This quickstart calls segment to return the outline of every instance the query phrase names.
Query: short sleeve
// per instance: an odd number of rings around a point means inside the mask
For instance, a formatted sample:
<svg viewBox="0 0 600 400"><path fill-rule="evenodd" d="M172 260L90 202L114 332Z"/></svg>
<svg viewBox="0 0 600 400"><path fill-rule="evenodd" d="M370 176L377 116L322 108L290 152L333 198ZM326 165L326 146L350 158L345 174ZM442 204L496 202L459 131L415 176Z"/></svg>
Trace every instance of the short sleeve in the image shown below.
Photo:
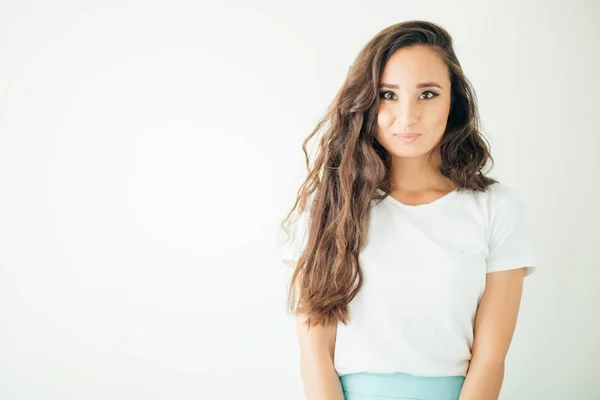
<svg viewBox="0 0 600 400"><path fill-rule="evenodd" d="M489 252L487 259L487 273L526 267L525 276L529 275L537 269L537 262L529 227L526 207L521 197L513 188L496 183L491 191L489 199L489 221L488 248Z"/></svg>
<svg viewBox="0 0 600 400"><path fill-rule="evenodd" d="M279 231L277 243L280 258L285 265L294 268L307 242L308 234L308 212L306 211L299 213L296 209L289 220L289 234L281 227Z"/></svg>

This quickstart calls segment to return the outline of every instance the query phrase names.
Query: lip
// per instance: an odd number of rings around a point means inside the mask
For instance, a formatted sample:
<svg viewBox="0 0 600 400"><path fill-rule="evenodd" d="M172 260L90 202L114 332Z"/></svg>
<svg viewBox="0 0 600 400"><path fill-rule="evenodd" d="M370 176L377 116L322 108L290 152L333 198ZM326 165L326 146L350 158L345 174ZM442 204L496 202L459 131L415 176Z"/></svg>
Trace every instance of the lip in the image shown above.
<svg viewBox="0 0 600 400"><path fill-rule="evenodd" d="M412 133L397 133L393 135L405 143L409 143L413 142L418 139L421 135L422 134Z"/></svg>

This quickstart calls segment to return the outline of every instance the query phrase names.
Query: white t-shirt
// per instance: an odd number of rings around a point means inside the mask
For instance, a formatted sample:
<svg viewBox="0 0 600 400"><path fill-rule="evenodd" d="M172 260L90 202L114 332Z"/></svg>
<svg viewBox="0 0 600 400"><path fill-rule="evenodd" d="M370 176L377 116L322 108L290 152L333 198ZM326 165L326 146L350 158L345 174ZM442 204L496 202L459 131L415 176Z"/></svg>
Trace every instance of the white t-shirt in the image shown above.
<svg viewBox="0 0 600 400"><path fill-rule="evenodd" d="M524 203L515 190L503 184L497 183L488 187L486 192L454 191L431 203L414 206L404 204L390 196L371 208L367 242L359 257L364 279L362 289L349 305L350 319L348 325L338 323L334 364L338 375L361 372L387 373L400 372L423 376L465 376L468 368L473 340L474 317L486 284L486 273L525 267L527 276L536 268L535 254L529 234ZM280 246L282 259L290 266L294 265L306 243L308 214L304 212L293 226L292 239Z"/></svg>

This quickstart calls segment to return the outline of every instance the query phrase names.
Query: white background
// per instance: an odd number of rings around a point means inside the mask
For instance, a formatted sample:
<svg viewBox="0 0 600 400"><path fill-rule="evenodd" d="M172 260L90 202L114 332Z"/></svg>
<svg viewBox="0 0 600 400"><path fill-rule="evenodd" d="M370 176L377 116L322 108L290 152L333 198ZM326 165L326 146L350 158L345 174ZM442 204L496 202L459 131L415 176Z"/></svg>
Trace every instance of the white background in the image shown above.
<svg viewBox="0 0 600 400"><path fill-rule="evenodd" d="M285 313L286 270L277 257L276 235L306 171L301 145L329 104L361 46L384 27L408 19L428 19L443 25L454 36L456 52L478 95L483 124L496 164L490 175L518 189L527 201L540 262L538 272L527 278L519 321L507 362L502 400L600 399L599 255L598 246L600 166L599 3L595 1L373 1L282 1L156 2L3 0L0 5L0 398L8 400L86 399L303 399L293 318Z"/></svg>

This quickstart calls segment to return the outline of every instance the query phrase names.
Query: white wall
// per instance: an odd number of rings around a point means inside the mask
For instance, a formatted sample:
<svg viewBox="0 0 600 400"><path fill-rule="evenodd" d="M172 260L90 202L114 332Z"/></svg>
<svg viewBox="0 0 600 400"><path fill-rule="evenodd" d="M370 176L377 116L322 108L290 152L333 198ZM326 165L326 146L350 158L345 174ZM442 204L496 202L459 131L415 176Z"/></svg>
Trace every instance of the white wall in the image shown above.
<svg viewBox="0 0 600 400"><path fill-rule="evenodd" d="M468 1L406 2L392 1L216 2L22 1L4 0L0 6L0 398L9 400L40 399L303 399L293 319L285 313L285 271L276 253L275 234L304 175L304 161L300 146L335 93L360 47L383 27L407 19L420 18L442 23L455 38L458 55L479 96L482 119L496 162L492 175L520 190L529 203L541 268L527 280L519 323L509 355L503 400L600 399L600 328L598 322L600 263L594 244L598 244L600 164L599 55L598 1Z"/></svg>

